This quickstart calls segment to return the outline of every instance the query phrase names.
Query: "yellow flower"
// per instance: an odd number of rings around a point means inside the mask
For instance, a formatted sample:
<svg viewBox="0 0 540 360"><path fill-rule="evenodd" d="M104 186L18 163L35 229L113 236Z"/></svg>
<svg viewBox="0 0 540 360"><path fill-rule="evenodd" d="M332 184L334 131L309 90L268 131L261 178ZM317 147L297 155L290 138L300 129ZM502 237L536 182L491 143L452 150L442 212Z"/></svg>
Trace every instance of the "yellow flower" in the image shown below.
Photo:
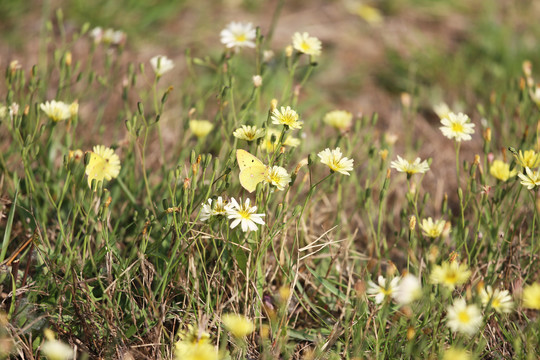
<svg viewBox="0 0 540 360"><path fill-rule="evenodd" d="M261 147L264 150L270 153L275 151L276 146L278 145L279 137L281 133L280 131L272 128L268 128L266 132L266 136L264 141L262 142ZM297 147L300 143L299 139L292 136L286 136L283 141L282 146Z"/></svg>
<svg viewBox="0 0 540 360"><path fill-rule="evenodd" d="M446 222L446 221L442 219L438 219L435 223L431 217L428 217L428 219L423 219L421 224L420 227L422 230L423 235L428 237L435 238L439 237L443 232Z"/></svg>
<svg viewBox="0 0 540 360"><path fill-rule="evenodd" d="M283 191L288 184L290 183L291 179L290 175L288 174L287 170L282 167L278 166L273 166L266 171L265 177L265 181L272 185L274 185L278 190Z"/></svg>
<svg viewBox="0 0 540 360"><path fill-rule="evenodd" d="M271 118L273 124L282 125L286 126L292 129L301 129L303 122L298 120L299 116L294 110L289 106L285 107L281 107L281 111L277 109L277 108L273 110Z"/></svg>
<svg viewBox="0 0 540 360"><path fill-rule="evenodd" d="M480 291L480 297L483 305L486 306L491 302L491 308L500 313L510 313L513 307L513 303L512 298L507 290L493 289L490 285Z"/></svg>
<svg viewBox="0 0 540 360"><path fill-rule="evenodd" d="M351 126L353 117L351 113L347 111L341 110L335 110L326 114L323 121L327 124L341 131L347 130Z"/></svg>
<svg viewBox="0 0 540 360"><path fill-rule="evenodd" d="M218 352L212 344L203 342L194 344L183 342L177 342L175 350L175 356L176 360L219 360Z"/></svg>
<svg viewBox="0 0 540 360"><path fill-rule="evenodd" d="M540 310L540 283L536 282L532 284L525 287L523 291L523 306L526 308Z"/></svg>
<svg viewBox="0 0 540 360"><path fill-rule="evenodd" d="M450 139L454 139L458 142L472 140L471 134L474 134L474 128L475 124L471 123L469 117L462 113L455 114L451 112L445 117L440 120L443 125L440 129L442 131L443 135Z"/></svg>
<svg viewBox="0 0 540 360"><path fill-rule="evenodd" d="M83 158L84 154L82 150L78 149L74 150L70 150L68 154L68 159L71 160L78 161Z"/></svg>
<svg viewBox="0 0 540 360"><path fill-rule="evenodd" d="M456 285L460 285L465 283L469 279L471 272L468 268L467 264L460 264L456 261L450 262L452 263L444 262L439 266L435 266L432 271L430 279L432 283L437 284L441 284L447 287L452 290L454 289Z"/></svg>
<svg viewBox="0 0 540 360"><path fill-rule="evenodd" d="M250 126L242 125L241 128L236 129L233 133L234 136L239 139L249 141L253 141L263 136L264 136L264 129L259 129L255 126Z"/></svg>
<svg viewBox="0 0 540 360"><path fill-rule="evenodd" d="M190 120L189 123L190 130L191 130L193 134L199 138L203 138L207 136L212 130L214 128L214 124L207 120Z"/></svg>
<svg viewBox="0 0 540 360"><path fill-rule="evenodd" d="M510 165L500 160L494 160L490 168L490 174L496 178L502 181L506 181L511 177L515 176L518 173L515 169L511 171L510 170Z"/></svg>
<svg viewBox="0 0 540 360"><path fill-rule="evenodd" d="M293 48L300 52L308 55L317 56L321 54L322 45L319 39L315 37L310 37L307 32L302 33L296 32L292 38Z"/></svg>
<svg viewBox="0 0 540 360"><path fill-rule="evenodd" d="M449 348L449 349L445 351L443 356L443 360L472 360L473 358L472 356L467 350L459 348Z"/></svg>
<svg viewBox="0 0 540 360"><path fill-rule="evenodd" d="M354 160L343 156L339 147L331 151L329 148L328 148L318 153L321 163L325 164L333 171L341 173L345 175L350 175L349 172L353 170L353 164Z"/></svg>
<svg viewBox="0 0 540 360"><path fill-rule="evenodd" d="M370 24L378 24L382 22L383 18L381 12L376 8L372 6L362 3L360 4L359 4L355 12L358 16L362 17L364 20Z"/></svg>
<svg viewBox="0 0 540 360"><path fill-rule="evenodd" d="M478 331L480 326L482 323L482 314L476 305L467 305L465 299L459 299L454 302L454 304L447 309L448 326L455 332L461 332L470 335L474 335Z"/></svg>
<svg viewBox="0 0 540 360"><path fill-rule="evenodd" d="M121 168L119 156L115 154L113 149L100 145L93 147L93 152L90 152L90 158L86 167L86 174L88 177L88 183L91 188L92 184L92 180L101 181L106 180L110 180L117 177Z"/></svg>
<svg viewBox="0 0 540 360"><path fill-rule="evenodd" d="M179 340L175 344L175 358L178 360L218 360L218 352L210 341L210 334L202 330L200 330L191 325L189 325L187 330L179 332Z"/></svg>
<svg viewBox="0 0 540 360"><path fill-rule="evenodd" d="M521 179L520 183L524 186L525 186L530 190L534 189L535 187L540 185L540 170L535 172L534 172L528 167L525 168L527 174L519 173L518 176Z"/></svg>
<svg viewBox="0 0 540 360"><path fill-rule="evenodd" d="M48 101L40 105L41 110L52 120L55 122L66 120L71 117L71 111L70 106L60 101L56 101L54 100L50 102Z"/></svg>
<svg viewBox="0 0 540 360"><path fill-rule="evenodd" d="M252 321L245 317L240 315L232 314L224 314L222 317L222 321L225 326L230 333L237 338L242 338L250 334L254 331L255 327Z"/></svg>
<svg viewBox="0 0 540 360"><path fill-rule="evenodd" d="M533 150L528 150L524 152L523 153L520 149L518 154L514 153L514 157L515 156L518 163L524 168L535 168L539 166L540 164L540 153L537 153Z"/></svg>

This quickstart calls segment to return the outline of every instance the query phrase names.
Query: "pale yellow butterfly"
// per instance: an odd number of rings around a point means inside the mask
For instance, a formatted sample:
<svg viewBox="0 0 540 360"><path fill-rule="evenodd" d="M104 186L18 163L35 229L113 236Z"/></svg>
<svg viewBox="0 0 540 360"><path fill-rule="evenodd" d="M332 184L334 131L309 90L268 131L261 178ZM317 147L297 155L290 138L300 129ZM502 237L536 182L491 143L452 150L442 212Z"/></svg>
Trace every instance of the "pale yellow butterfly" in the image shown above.
<svg viewBox="0 0 540 360"><path fill-rule="evenodd" d="M239 178L241 185L250 193L254 191L259 183L263 181L265 178L267 170L267 166L263 164L263 162L253 155L246 151L239 148L236 153L237 161L240 169L240 173Z"/></svg>

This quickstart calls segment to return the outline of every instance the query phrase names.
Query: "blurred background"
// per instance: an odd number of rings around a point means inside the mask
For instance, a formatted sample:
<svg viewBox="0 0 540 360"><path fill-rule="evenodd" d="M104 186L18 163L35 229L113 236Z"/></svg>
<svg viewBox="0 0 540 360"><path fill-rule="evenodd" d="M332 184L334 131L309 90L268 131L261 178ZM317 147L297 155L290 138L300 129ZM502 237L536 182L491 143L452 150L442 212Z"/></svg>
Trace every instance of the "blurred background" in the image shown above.
<svg viewBox="0 0 540 360"><path fill-rule="evenodd" d="M51 21L56 32L55 13L62 8L66 34L71 34L87 24L91 29L97 26L122 30L128 35L122 55L124 63L147 64L150 57L160 54L168 56L176 63L173 73L167 76L176 87L187 77L186 50L195 58L219 58L223 52L218 33L231 21L253 22L265 37L273 27L270 48L279 55L290 42L293 32L306 32L321 39L324 51L308 84L301 91L300 101L310 110L304 112L304 120L309 120L309 116L334 109L345 109L357 115L379 113L379 130L394 136L412 131L417 140L415 149L422 158L438 157L437 162L449 165L427 175L428 180L452 177L454 154L452 143L444 140L438 129L439 119L432 110L435 104L446 102L453 110L466 112L478 126L473 142L464 144L464 150L471 150L464 160L472 161L474 153L481 151L482 113L477 110L487 106L495 91L518 84L524 60L530 60L534 66L540 64L539 35L540 2L529 0L450 0L444 1L422 0L385 0L375 1L341 0L280 1L233 0L213 1L173 0L163 1L129 0L13 1L0 1L0 64L4 69L15 58L26 70L38 62L43 53L52 49L57 37L48 40L47 21ZM84 43L76 42L72 51L75 59L84 59L90 50ZM501 148L514 144L512 139L505 139L504 134L496 134L496 127L493 133ZM396 146L397 152L405 146L398 135ZM169 141L175 141L175 132L171 130ZM116 106L114 100L108 108Z"/></svg>

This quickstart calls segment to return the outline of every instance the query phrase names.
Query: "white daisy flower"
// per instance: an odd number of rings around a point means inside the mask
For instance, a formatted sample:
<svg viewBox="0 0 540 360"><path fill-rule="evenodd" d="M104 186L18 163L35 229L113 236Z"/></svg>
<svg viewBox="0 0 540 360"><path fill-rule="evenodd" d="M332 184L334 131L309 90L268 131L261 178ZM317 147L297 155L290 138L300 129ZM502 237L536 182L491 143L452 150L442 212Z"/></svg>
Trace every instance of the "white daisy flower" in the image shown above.
<svg viewBox="0 0 540 360"><path fill-rule="evenodd" d="M244 232L251 231L257 231L258 229L256 224L264 225L265 223L262 218L266 214L259 214L255 213L258 207L254 206L250 206L250 200L248 197L243 204L239 204L234 198L231 198L230 205L231 206L227 206L227 215L229 219L234 219L230 225L231 229L232 229L241 224L241 227Z"/></svg>
<svg viewBox="0 0 540 360"><path fill-rule="evenodd" d="M389 299L393 297L398 288L398 284L401 278L397 277L393 278L388 285L386 280L383 276L379 276L378 279L378 284L377 284L370 280L368 282L368 287L367 292L369 295L374 297L374 301L378 304L382 303L385 299Z"/></svg>
<svg viewBox="0 0 540 360"><path fill-rule="evenodd" d="M221 31L220 35L222 43L228 48L234 48L247 47L254 48L255 46L256 31L252 24L253 23L230 22L225 29Z"/></svg>

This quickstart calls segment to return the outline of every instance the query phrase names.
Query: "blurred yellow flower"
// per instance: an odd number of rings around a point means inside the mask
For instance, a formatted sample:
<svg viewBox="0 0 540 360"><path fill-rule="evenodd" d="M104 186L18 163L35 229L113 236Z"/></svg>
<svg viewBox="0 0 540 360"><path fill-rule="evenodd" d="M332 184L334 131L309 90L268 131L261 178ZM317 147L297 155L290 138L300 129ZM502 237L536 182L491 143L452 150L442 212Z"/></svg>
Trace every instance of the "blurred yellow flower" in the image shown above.
<svg viewBox="0 0 540 360"><path fill-rule="evenodd" d="M70 116L73 117L77 116L78 114L79 108L79 104L77 100L75 101L69 105Z"/></svg>
<svg viewBox="0 0 540 360"><path fill-rule="evenodd" d="M317 56L321 54L322 45L319 39L315 37L310 37L307 32L302 33L296 32L292 38L292 44L295 50L308 55Z"/></svg>
<svg viewBox="0 0 540 360"><path fill-rule="evenodd" d="M71 117L71 112L70 105L65 104L64 102L52 100L41 104L40 105L41 110L52 120L55 122L66 120Z"/></svg>
<svg viewBox="0 0 540 360"><path fill-rule="evenodd" d="M328 148L318 153L321 163L325 164L333 171L338 172L345 175L350 175L349 172L353 170L353 164L354 160L343 156L339 147L335 148L337 149L331 150Z"/></svg>
<svg viewBox="0 0 540 360"><path fill-rule="evenodd" d="M249 141L253 141L263 136L264 136L265 130L263 129L258 129L256 126L242 125L241 128L236 129L233 133L233 136L239 139Z"/></svg>
<svg viewBox="0 0 540 360"><path fill-rule="evenodd" d="M523 306L526 308L540 310L540 283L536 282L532 284L525 287L523 291Z"/></svg>
<svg viewBox="0 0 540 360"><path fill-rule="evenodd" d="M191 325L189 325L187 330L179 332L179 339L175 344L175 358L178 360L218 360L218 352L210 341L210 334Z"/></svg>
<svg viewBox="0 0 540 360"><path fill-rule="evenodd" d="M540 153L537 153L533 150L527 150L523 153L520 149L516 156L515 152L514 155L518 163L524 168L535 168L539 166L540 164Z"/></svg>
<svg viewBox="0 0 540 360"><path fill-rule="evenodd" d="M282 167L278 166L274 166L270 168L269 167L265 175L265 181L274 186L279 190L283 191L287 185L291 182L291 177L288 173L287 170Z"/></svg>
<svg viewBox="0 0 540 360"><path fill-rule="evenodd" d="M190 130L191 130L193 134L199 138L203 138L207 136L212 130L214 128L214 124L207 120L190 120L189 123Z"/></svg>
<svg viewBox="0 0 540 360"><path fill-rule="evenodd" d="M224 314L222 317L222 321L225 326L230 333L237 338L242 338L250 334L254 331L255 327L252 321L244 316L235 314Z"/></svg>
<svg viewBox="0 0 540 360"><path fill-rule="evenodd" d="M473 358L471 354L466 350L465 349L457 348L452 347L445 351L443 356L443 360L473 360Z"/></svg>
<svg viewBox="0 0 540 360"><path fill-rule="evenodd" d="M381 12L376 8L372 6L362 3L357 7L356 12L356 14L361 17L367 22L370 24L378 24L382 22L383 18Z"/></svg>
<svg viewBox="0 0 540 360"><path fill-rule="evenodd" d="M70 150L68 154L68 159L71 160L78 161L83 158L84 154L84 153L82 150L78 149L74 150Z"/></svg>
<svg viewBox="0 0 540 360"><path fill-rule="evenodd" d="M515 170L510 171L510 165L500 160L494 160L490 167L490 174L494 177L502 181L506 181L511 177L515 176L517 174L517 170L513 169Z"/></svg>
<svg viewBox="0 0 540 360"><path fill-rule="evenodd" d="M101 181L106 180L110 180L117 177L121 168L119 156L115 154L113 149L101 145L93 146L93 152L90 152L90 158L86 167L86 174L88 177L88 183L91 188L92 184L92 180Z"/></svg>
<svg viewBox="0 0 540 360"><path fill-rule="evenodd" d="M295 129L301 129L303 122L298 120L299 116L290 106L285 107L281 107L280 111L277 108L273 110L271 117L272 119L272 123L274 124L287 126L288 128Z"/></svg>
<svg viewBox="0 0 540 360"><path fill-rule="evenodd" d="M269 127L266 131L266 135L265 139L261 144L261 148L269 153L274 152L278 143L281 132L278 130ZM294 137L288 134L283 141L282 146L297 147L300 143L300 139Z"/></svg>
<svg viewBox="0 0 540 360"><path fill-rule="evenodd" d="M471 272L468 268L467 263L460 264L456 261L449 262L443 262L440 266L436 265L432 271L430 279L432 283L437 284L441 284L452 290L454 289L456 285L462 285L470 278Z"/></svg>
<svg viewBox="0 0 540 360"><path fill-rule="evenodd" d="M420 223L420 227L422 230L423 235L428 237L435 238L439 237L443 232L446 222L445 220L441 219L438 220L434 222L432 218L428 217L427 219L423 219L421 225Z"/></svg>
<svg viewBox="0 0 540 360"><path fill-rule="evenodd" d="M329 125L341 131L347 130L351 126L353 117L352 113L342 110L335 110L327 113L324 117L324 122Z"/></svg>

